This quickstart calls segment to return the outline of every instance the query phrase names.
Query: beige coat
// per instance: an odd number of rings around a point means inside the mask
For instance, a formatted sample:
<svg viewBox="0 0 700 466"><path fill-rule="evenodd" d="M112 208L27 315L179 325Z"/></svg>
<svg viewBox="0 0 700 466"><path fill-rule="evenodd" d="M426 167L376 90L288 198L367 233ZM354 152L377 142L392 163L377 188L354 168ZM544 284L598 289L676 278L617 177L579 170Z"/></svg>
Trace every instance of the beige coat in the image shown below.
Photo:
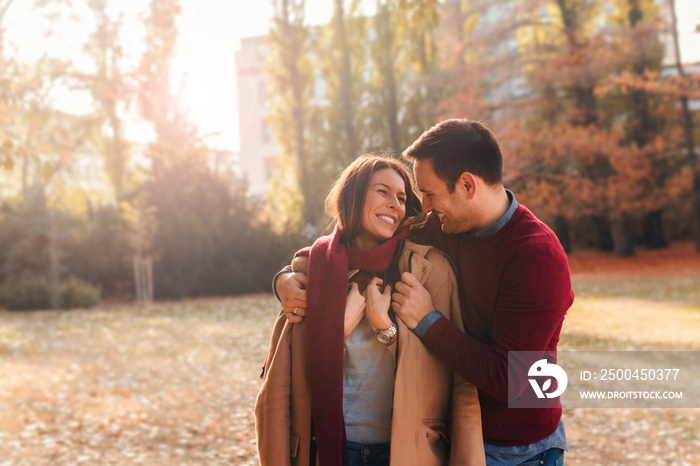
<svg viewBox="0 0 700 466"><path fill-rule="evenodd" d="M396 353L397 361L394 392L391 443L391 464L405 466L447 465L474 465L485 465L479 403L476 387L457 375L427 350L420 340L397 318L399 336ZM290 324L281 311L273 329L263 380L255 405L256 433L261 466L308 466L310 461L311 429L311 404L306 362L305 322ZM446 258L434 249L407 241L399 262L399 272L410 271L430 293L436 308L462 328L458 289L455 275Z"/></svg>

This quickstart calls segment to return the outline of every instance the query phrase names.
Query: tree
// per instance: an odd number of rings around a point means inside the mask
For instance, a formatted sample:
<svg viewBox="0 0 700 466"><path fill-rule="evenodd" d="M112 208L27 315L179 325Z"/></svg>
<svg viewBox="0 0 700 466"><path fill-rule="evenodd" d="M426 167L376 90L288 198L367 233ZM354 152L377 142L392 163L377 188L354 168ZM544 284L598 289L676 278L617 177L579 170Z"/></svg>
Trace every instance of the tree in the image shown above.
<svg viewBox="0 0 700 466"><path fill-rule="evenodd" d="M3 143L6 169L18 167L18 172L9 170L7 175L14 186L19 186L19 196L23 199L27 199L32 186L40 184L48 188L52 179L67 175L75 169L76 161L84 155L89 141L90 124L87 118L56 110L50 106L50 97L53 91L60 86L60 78L66 74L67 66L60 61L45 57L35 63L27 64L16 61L6 68L8 79L5 83L7 93L4 99L0 98L0 106L3 110L3 131L6 139ZM64 188L60 183L54 183L52 189L46 193L54 197Z"/></svg>
<svg viewBox="0 0 700 466"><path fill-rule="evenodd" d="M354 117L355 113L352 100L353 92L353 83L351 67L350 50L350 44L346 34L346 15L344 7L344 0L335 0L333 22L335 32L333 46L338 49L340 53L340 61L341 65L340 69L339 106L340 111L339 113L342 123L345 139L343 159L348 161L352 160L359 155L355 131Z"/></svg>
<svg viewBox="0 0 700 466"><path fill-rule="evenodd" d="M265 68L266 78L269 88L268 94L269 112L268 123L273 130L274 136L280 147L283 166L289 168L293 163L297 177L296 181L304 208L301 223L315 225L318 214L310 188L311 174L307 130L309 115L308 105L312 79L308 53L309 32L304 24L304 0L279 0L274 2L274 15L269 35L266 44L266 59ZM274 192L275 197L279 197L282 193ZM299 230L304 225L295 225Z"/></svg>
<svg viewBox="0 0 700 466"><path fill-rule="evenodd" d="M436 90L434 85L437 57L434 29L437 25L437 2L408 2L385 0L378 0L375 13L368 23L370 40L366 41L369 51L366 59L371 65L369 82L364 91L366 97L359 100L365 104L362 110L364 117L373 119L371 125L367 125L370 132L362 152L389 149L394 152L399 152L412 143L424 130L435 122Z"/></svg>
<svg viewBox="0 0 700 466"><path fill-rule="evenodd" d="M126 227L123 215L118 206L107 204L94 207L90 206L84 216L74 216L73 220L64 230L62 245L65 256L63 262L67 275L88 280L100 288L103 296L121 299L133 299L134 293L132 258L128 236L125 232Z"/></svg>
<svg viewBox="0 0 700 466"><path fill-rule="evenodd" d="M5 64L4 41L5 31L4 20L9 9L15 0L0 0L0 69L4 69Z"/></svg>
<svg viewBox="0 0 700 466"><path fill-rule="evenodd" d="M129 108L134 95L133 85L130 81L129 72L125 71L124 50L122 46L123 15L113 19L108 12L109 0L89 0L88 5L92 13L96 26L85 45L85 51L95 65L95 73L75 72L79 88L86 88L91 94L97 110L92 138L94 146L104 159L105 171L113 189L113 199L117 203L123 199L126 191L126 178L130 154L130 143L124 138L125 114Z"/></svg>
<svg viewBox="0 0 700 466"><path fill-rule="evenodd" d="M34 63L26 63L16 57L8 58L5 53L4 38L5 29L3 23L12 1L0 2L0 68L2 75L0 106L3 135L3 151L5 167L11 169L17 160L20 173L8 171L7 175L15 187L19 186L18 200L12 194L5 198L5 212L2 227L5 242L2 260L5 277L13 283L3 288L11 290L14 284L21 288L23 284L15 281L25 279L48 290L48 305L57 309L61 304L61 289L66 287L60 281L70 273L66 264L65 240L74 226L67 214L60 209L65 191L65 180L76 169L76 161L83 155L87 145L90 126L85 118L60 111L51 106L51 97L54 90L63 84L69 70L66 62L45 55ZM44 17L46 2L36 0L32 6L36 15ZM51 14L50 19L61 19Z"/></svg>
<svg viewBox="0 0 700 466"><path fill-rule="evenodd" d="M673 174L671 160L667 155L660 137L665 129L664 120L659 113L660 99L647 89L658 81L665 49L659 38L661 32L658 17L658 8L652 0L619 0L614 3L615 9L609 20L610 35L616 50L618 66L614 73L604 79L597 89L605 126L614 121L624 120L625 134L621 142L635 149L639 157L647 157L654 170L645 196L646 202L641 213L644 219L644 239L648 247L657 248L666 246L661 224L663 207L670 201L664 185Z"/></svg>
<svg viewBox="0 0 700 466"><path fill-rule="evenodd" d="M10 80L5 74L10 65L5 57L4 42L5 31L4 20L8 11L14 0L2 0L0 3L0 70L4 70L0 75L0 126L6 128L9 122L11 111L10 107L13 103L14 98L11 92ZM4 169L8 169L12 168L14 162L13 157L13 147L15 143L12 132L8 132L4 130L2 135L0 135L0 164Z"/></svg>
<svg viewBox="0 0 700 466"><path fill-rule="evenodd" d="M170 85L173 57L177 40L177 33L176 19L181 10L179 0L151 0L149 12L145 19L146 33L146 49L141 59L138 71L138 98L140 110L143 117L154 125L156 141L151 145L149 155L152 161L154 174L168 165L174 165L185 159L202 154L200 144L197 138L197 130L187 117Z"/></svg>
<svg viewBox="0 0 700 466"><path fill-rule="evenodd" d="M551 131L558 126L571 127L554 133L567 135L587 133L586 140L604 140L606 144L596 147L582 145L574 152L560 154L557 170L586 179L594 190L588 193L595 198L581 198L581 202L595 208L591 213L609 222L615 256L632 255L634 251L627 224L628 218L639 213L640 198L648 193L634 190L623 190L622 181L641 177L640 170L652 171L649 164L628 163L637 159L621 146L621 134L614 121L605 119L596 95L596 89L606 77L620 67L620 56L613 50L606 28L601 28L600 11L597 2L577 0L557 0L539 4L539 8L528 3L533 20L523 26L520 31L521 49L525 55L531 88L541 90L540 96L554 102L567 104L559 107L543 105L547 112L536 112L530 122L531 128L538 128L544 122ZM566 204L555 218L555 224L561 226L559 234L569 231L563 223L574 215ZM564 236L562 243L567 246L571 241ZM618 196L621 191L627 192L628 196ZM582 194L571 190L576 197Z"/></svg>
<svg viewBox="0 0 700 466"><path fill-rule="evenodd" d="M197 175L206 165L203 156L208 154L208 149L201 143L197 129L189 120L171 89L170 83L173 57L178 34L176 20L180 12L179 0L151 0L149 11L145 19L146 33L146 49L141 59L138 71L138 100L142 116L154 125L156 140L149 145L147 154L151 164L147 178L139 189L131 194L120 206L124 215L130 234L135 266L149 260L152 253L156 255L154 267L156 296L180 298L191 295L192 288L185 285L182 274L187 274L187 270L173 265L186 258L184 251L177 250L182 244L173 244L172 238L188 234L200 225L197 221L197 215L190 215L186 206L190 206L191 200L188 196L197 180ZM178 291L174 296L169 284L173 280Z"/></svg>
<svg viewBox="0 0 700 466"><path fill-rule="evenodd" d="M28 190L42 171L43 162L41 158L41 141L50 137L46 133L48 123L52 113L51 109L45 105L54 82L49 78L52 74L49 59L43 58L37 63L29 65L14 61L6 61L4 88L5 94L0 102L4 111L1 117L4 121L3 129L5 140L3 144L6 168L11 168L18 162L20 170L20 194L23 200L29 197Z"/></svg>
<svg viewBox="0 0 700 466"><path fill-rule="evenodd" d="M303 198L306 211L315 211L314 226L323 229L325 218L321 216L324 198L330 185L344 167L362 153L389 150L398 152L410 143L427 127L434 123L436 97L432 93L440 84L429 82L435 70L436 43L432 38L437 2L409 2L394 0L381 0L376 3L376 14L364 15L359 8L359 2L334 1L334 17L329 24L315 27L304 27L300 6L293 2L279 2L275 4L278 12L266 45L266 63L267 101L269 105L268 121L280 146L283 168L273 180L272 203L281 210L292 209ZM288 185L299 183L300 191L291 193ZM303 147L302 159L297 147Z"/></svg>
<svg viewBox="0 0 700 466"><path fill-rule="evenodd" d="M628 15L629 25L634 33L641 32L641 37L636 42L639 55L632 67L637 77L643 77L648 70L659 70L663 56L663 48L658 38L658 34L649 34L642 30L641 23L644 19L644 11L654 14L656 9L654 4L648 4L643 8L640 0L629 0L628 7ZM632 137L638 148L643 148L649 144L654 133L652 117L650 107L650 97L644 89L632 91L634 124L632 128ZM662 209L663 205L656 205L644 215L645 231L645 238L648 248L659 248L664 247L668 244L664 238L661 221ZM655 167L660 174L666 172L661 165L660 157L654 157ZM660 175L656 186L659 191L663 185L664 175ZM655 150L651 153L656 155Z"/></svg>
<svg viewBox="0 0 700 466"><path fill-rule="evenodd" d="M696 241L696 250L700 253L700 170L698 166L698 159L695 151L694 132L694 126L692 117L689 106L689 101L687 93L682 90L680 100L687 158L687 164L690 170L692 182L691 191L691 200ZM682 63L678 38L678 31L675 4L675 0L669 0L671 9L672 31L674 44L675 64L678 74L682 81L686 81L686 75Z"/></svg>
<svg viewBox="0 0 700 466"><path fill-rule="evenodd" d="M437 35L440 3L435 0L412 2L400 0L398 4L399 19L397 20L394 56L396 56L395 67L400 73L399 88L402 92L398 113L402 116L399 126L400 136L399 150L403 150L422 134L425 129L433 125L436 121L441 92L447 91L439 66L440 59Z"/></svg>
<svg viewBox="0 0 700 466"><path fill-rule="evenodd" d="M394 32L392 28L391 14L388 1L377 0L376 24L378 52L375 56L382 78L381 87L384 91L384 108L382 112L388 131L388 137L389 147L393 150L401 150L399 135L398 96L397 82L394 71Z"/></svg>
<svg viewBox="0 0 700 466"><path fill-rule="evenodd" d="M442 80L445 91L441 96L440 113L445 116L460 115L489 122L500 135L505 135L512 121L524 121L529 113L527 89L523 85L527 69L524 63L532 55L526 47L538 45L538 34L533 38L516 36L525 30L529 20L534 23L530 29L540 32L537 28L536 18L524 18L518 2L507 0L486 1L482 0L451 0L444 3L439 31L440 50L444 51L441 58ZM537 50L538 54L544 54L545 50ZM537 89L542 86L532 86Z"/></svg>
<svg viewBox="0 0 700 466"><path fill-rule="evenodd" d="M149 181L144 188L158 224L153 240L156 257L154 265L156 299L179 299L202 296L220 296L261 292L269 289L269 281L276 271L287 262L293 253L301 244L301 235L295 232L275 233L273 227L258 216L259 206L250 204L245 192L245 182L236 178L226 179L215 175L197 159L190 159L179 166L167 167L160 176Z"/></svg>

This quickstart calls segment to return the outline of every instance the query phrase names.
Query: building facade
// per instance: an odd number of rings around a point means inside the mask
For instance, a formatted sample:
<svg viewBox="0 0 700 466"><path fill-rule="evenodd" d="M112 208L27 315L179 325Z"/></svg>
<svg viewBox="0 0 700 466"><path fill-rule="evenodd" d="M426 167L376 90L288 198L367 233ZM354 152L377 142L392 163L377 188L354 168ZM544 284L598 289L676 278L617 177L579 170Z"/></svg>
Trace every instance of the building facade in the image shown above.
<svg viewBox="0 0 700 466"><path fill-rule="evenodd" d="M267 124L266 87L263 66L265 55L264 43L265 37L260 36L242 39L240 49L236 54L237 87L240 145L239 161L241 169L249 182L249 194L262 197L267 189L269 180L273 172L279 165L279 150L272 137L272 132Z"/></svg>

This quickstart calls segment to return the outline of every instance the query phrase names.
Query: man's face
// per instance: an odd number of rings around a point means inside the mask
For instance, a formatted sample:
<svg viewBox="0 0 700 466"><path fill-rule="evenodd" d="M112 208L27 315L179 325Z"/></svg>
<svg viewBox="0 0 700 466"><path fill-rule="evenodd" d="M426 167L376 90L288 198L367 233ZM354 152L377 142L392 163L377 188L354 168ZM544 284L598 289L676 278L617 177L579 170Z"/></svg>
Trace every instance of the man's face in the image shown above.
<svg viewBox="0 0 700 466"><path fill-rule="evenodd" d="M422 200L423 211L432 212L439 217L443 232L453 234L471 231L475 227L474 223L476 219L473 210L473 206L467 196L465 187L458 182L455 187L454 192L450 193L446 183L434 173L432 160L415 160L413 168L418 188L422 194Z"/></svg>

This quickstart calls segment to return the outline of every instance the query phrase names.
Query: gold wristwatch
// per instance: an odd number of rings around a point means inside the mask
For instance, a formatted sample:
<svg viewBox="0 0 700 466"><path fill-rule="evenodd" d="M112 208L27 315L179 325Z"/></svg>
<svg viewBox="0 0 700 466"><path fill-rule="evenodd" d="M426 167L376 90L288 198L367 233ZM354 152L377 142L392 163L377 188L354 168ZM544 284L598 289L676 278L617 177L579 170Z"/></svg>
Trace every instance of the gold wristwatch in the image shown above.
<svg viewBox="0 0 700 466"><path fill-rule="evenodd" d="M378 340L385 345L389 345L397 333L397 327L393 322L388 329L381 330L377 331L376 335Z"/></svg>

